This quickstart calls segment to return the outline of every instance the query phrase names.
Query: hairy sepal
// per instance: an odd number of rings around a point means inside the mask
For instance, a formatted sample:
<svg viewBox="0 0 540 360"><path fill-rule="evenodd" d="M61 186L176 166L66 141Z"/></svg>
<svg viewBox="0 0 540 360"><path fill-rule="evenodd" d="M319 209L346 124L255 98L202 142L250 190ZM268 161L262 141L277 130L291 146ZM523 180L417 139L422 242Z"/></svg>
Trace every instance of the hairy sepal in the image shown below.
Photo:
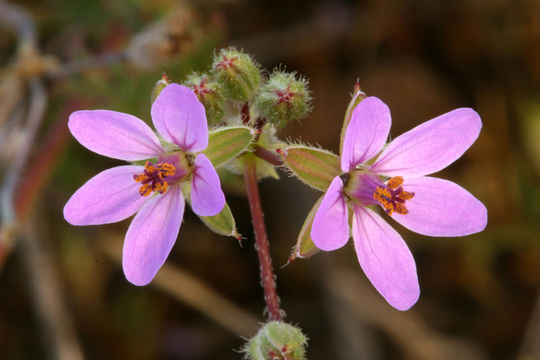
<svg viewBox="0 0 540 360"><path fill-rule="evenodd" d="M353 96L348 106L346 111L342 128L340 138L340 155L343 151L343 144L347 128L351 120L353 111L356 107L362 100L366 98L366 94L361 90L357 83L354 90Z"/></svg>
<svg viewBox="0 0 540 360"><path fill-rule="evenodd" d="M200 216L200 218L207 227L211 230L221 235L226 236L231 236L239 239L240 237L236 229L235 221L231 211L227 203L226 203L222 211L216 215L212 216Z"/></svg>
<svg viewBox="0 0 540 360"><path fill-rule="evenodd" d="M306 184L320 191L326 191L334 177L341 175L340 161L339 157L331 152L322 149L301 145L297 145L288 147L279 151L285 167L290 170L293 175Z"/></svg>
<svg viewBox="0 0 540 360"><path fill-rule="evenodd" d="M299 234L296 245L292 250L291 254L288 261L289 263L299 258L303 259L308 258L314 255L320 251L313 242L311 238L311 230L314 218L317 211L322 200L323 196L321 196L315 204L308 214Z"/></svg>
<svg viewBox="0 0 540 360"><path fill-rule="evenodd" d="M231 236L237 239L241 238L240 234L237 232L236 225L234 218L230 209L227 203L225 203L224 207L217 215L211 216L198 216L201 220L209 229L218 234L225 236ZM189 182L185 182L182 186L182 191L187 202L191 205L191 198L190 194L191 190L191 185Z"/></svg>
<svg viewBox="0 0 540 360"><path fill-rule="evenodd" d="M231 126L229 127L220 127L209 132L209 145L203 153L205 154L216 168L228 162L247 150L254 137L253 131L251 128L244 126Z"/></svg>

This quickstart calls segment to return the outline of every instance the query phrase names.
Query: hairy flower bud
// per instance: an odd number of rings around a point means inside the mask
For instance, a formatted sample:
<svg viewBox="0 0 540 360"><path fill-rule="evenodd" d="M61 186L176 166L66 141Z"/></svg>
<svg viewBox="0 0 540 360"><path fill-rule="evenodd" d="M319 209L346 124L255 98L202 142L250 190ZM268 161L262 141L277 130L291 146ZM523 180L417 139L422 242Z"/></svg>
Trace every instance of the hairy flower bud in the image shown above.
<svg viewBox="0 0 540 360"><path fill-rule="evenodd" d="M225 97L224 96L222 87L207 74L200 74L194 73L189 75L185 82L185 85L192 89L195 93L200 102L204 105L208 122L211 125L217 124L222 121L224 114Z"/></svg>
<svg viewBox="0 0 540 360"><path fill-rule="evenodd" d="M255 100L255 106L258 112L271 123L278 128L283 128L292 120L298 120L306 116L311 108L311 99L307 86L307 81L303 78L297 78L294 73L288 73L276 71L270 77L265 85L263 85Z"/></svg>
<svg viewBox="0 0 540 360"><path fill-rule="evenodd" d="M272 321L264 325L254 337L249 340L244 349L246 359L253 360L265 359L280 360L284 359L293 360L300 360L305 359L305 346L307 342L306 336L302 333L300 329L286 323L277 321Z"/></svg>
<svg viewBox="0 0 540 360"><path fill-rule="evenodd" d="M168 85L170 84L170 82L166 74L164 72L161 79L157 81L151 94L151 103L153 104L156 99L164 88Z"/></svg>
<svg viewBox="0 0 540 360"><path fill-rule="evenodd" d="M261 83L261 75L259 67L250 56L233 48L223 49L215 56L212 68L217 80L223 87L226 97L232 100L243 101L247 101L251 99L258 89Z"/></svg>

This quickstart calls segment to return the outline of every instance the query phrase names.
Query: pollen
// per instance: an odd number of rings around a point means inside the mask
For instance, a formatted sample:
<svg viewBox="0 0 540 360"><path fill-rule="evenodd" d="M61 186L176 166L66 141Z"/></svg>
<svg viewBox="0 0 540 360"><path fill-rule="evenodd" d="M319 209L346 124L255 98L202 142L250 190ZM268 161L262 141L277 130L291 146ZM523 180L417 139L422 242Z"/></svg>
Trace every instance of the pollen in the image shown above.
<svg viewBox="0 0 540 360"><path fill-rule="evenodd" d="M383 206L388 203L391 202L392 198L392 194L390 190L386 188L381 187L377 187L373 195L374 199L380 202Z"/></svg>
<svg viewBox="0 0 540 360"><path fill-rule="evenodd" d="M139 192L141 196L145 197L154 192L158 192L163 195L168 189L168 183L165 178L172 176L176 173L176 168L171 163L162 163L155 166L149 161L145 164L144 173L133 175L133 179L137 182L142 183Z"/></svg>
<svg viewBox="0 0 540 360"><path fill-rule="evenodd" d="M403 190L401 185L405 182L401 176L396 176L388 180L386 186L378 186L373 193L373 197L385 210L387 214L391 216L395 212L402 215L408 214L409 212L405 205L406 201L411 199L415 196L414 192L408 192Z"/></svg>
<svg viewBox="0 0 540 360"><path fill-rule="evenodd" d="M395 176L395 177L390 178L387 183L388 188L392 190L398 189L397 188L401 185L402 185L404 181L403 177L399 176Z"/></svg>

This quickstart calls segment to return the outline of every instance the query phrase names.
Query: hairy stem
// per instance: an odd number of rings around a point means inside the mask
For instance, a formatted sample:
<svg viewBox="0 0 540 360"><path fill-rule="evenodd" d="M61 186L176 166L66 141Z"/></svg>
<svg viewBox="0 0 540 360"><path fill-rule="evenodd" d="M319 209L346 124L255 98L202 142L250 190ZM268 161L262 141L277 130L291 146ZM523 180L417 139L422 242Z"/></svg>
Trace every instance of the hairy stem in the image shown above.
<svg viewBox="0 0 540 360"><path fill-rule="evenodd" d="M275 276L274 276L269 248L269 243L264 223L263 214L257 182L255 157L251 154L244 155L244 179L246 187L254 231L256 243L255 247L257 251L260 265L261 281L264 291L264 296L268 312L269 320L282 320L279 299L276 290Z"/></svg>
<svg viewBox="0 0 540 360"><path fill-rule="evenodd" d="M253 153L258 157L262 159L275 166L281 166L284 164L283 163L280 157L274 152L268 150L258 145L255 145Z"/></svg>

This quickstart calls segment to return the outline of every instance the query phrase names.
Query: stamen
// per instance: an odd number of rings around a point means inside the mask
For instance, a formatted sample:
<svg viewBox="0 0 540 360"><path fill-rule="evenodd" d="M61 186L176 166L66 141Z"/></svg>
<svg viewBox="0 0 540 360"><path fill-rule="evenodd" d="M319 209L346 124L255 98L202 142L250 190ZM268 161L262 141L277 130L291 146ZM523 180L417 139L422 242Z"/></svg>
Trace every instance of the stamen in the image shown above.
<svg viewBox="0 0 540 360"><path fill-rule="evenodd" d="M405 200L409 200L413 198L415 194L410 192L402 191L398 196L400 199Z"/></svg>
<svg viewBox="0 0 540 360"><path fill-rule="evenodd" d="M391 194L390 190L381 187L377 187L373 195L374 199L378 201L382 204L384 205L390 202L392 198L392 194Z"/></svg>
<svg viewBox="0 0 540 360"><path fill-rule="evenodd" d="M387 213L387 214L391 216L393 212L403 215L405 215L409 212L405 205L405 202L413 198L415 194L411 192L404 191L401 186L404 181L401 176L397 176L388 180L386 186L378 186L373 193L373 198L380 203Z"/></svg>
<svg viewBox="0 0 540 360"><path fill-rule="evenodd" d="M400 203L396 203L394 209L395 212L402 215L406 215L409 211L408 210L405 206L404 204Z"/></svg>
<svg viewBox="0 0 540 360"><path fill-rule="evenodd" d="M173 176L176 172L175 166L169 163L162 163L155 166L149 161L145 165L143 174L134 174L133 178L136 182L140 182L141 186L139 192L141 196L145 197L156 191L163 195L168 190L168 184L165 180L168 176Z"/></svg>
<svg viewBox="0 0 540 360"><path fill-rule="evenodd" d="M387 183L388 188L394 190L403 184L404 180L403 177L399 176L395 176L395 177L390 178Z"/></svg>

